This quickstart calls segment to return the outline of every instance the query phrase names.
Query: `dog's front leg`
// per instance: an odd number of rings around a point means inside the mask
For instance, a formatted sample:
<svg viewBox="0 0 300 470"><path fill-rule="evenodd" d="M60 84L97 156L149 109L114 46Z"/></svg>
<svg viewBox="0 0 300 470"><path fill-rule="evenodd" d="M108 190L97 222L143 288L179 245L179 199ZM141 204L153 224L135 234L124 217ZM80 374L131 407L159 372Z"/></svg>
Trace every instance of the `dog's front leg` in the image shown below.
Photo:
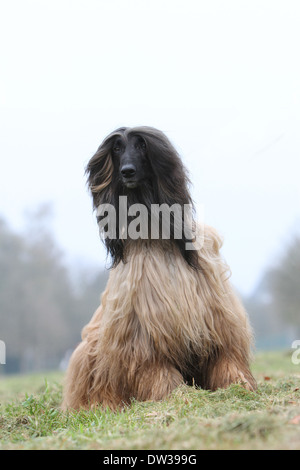
<svg viewBox="0 0 300 470"><path fill-rule="evenodd" d="M146 400L154 401L161 400L168 396L174 389L184 382L182 375L173 365L168 362L159 362L159 361L152 364L147 363L140 367L137 372L133 381L133 385L132 394L134 398L140 401L148 401Z"/></svg>
<svg viewBox="0 0 300 470"><path fill-rule="evenodd" d="M245 360L237 360L236 358L232 359L224 354L216 358L210 359L206 369L204 388L211 390L215 390L219 388L226 388L234 383L238 383L246 389L252 391L256 390L256 382L251 373L249 366Z"/></svg>

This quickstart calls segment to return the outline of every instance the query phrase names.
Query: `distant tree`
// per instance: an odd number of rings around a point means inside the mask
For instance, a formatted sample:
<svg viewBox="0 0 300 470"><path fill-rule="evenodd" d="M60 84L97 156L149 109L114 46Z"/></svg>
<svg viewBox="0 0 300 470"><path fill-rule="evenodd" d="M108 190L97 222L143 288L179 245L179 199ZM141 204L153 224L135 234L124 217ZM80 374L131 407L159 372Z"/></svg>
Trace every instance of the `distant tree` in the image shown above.
<svg viewBox="0 0 300 470"><path fill-rule="evenodd" d="M63 252L59 248L51 233L50 214L49 207L44 206L29 214L26 230L21 234L17 234L0 218L0 339L6 343L6 362L5 371L13 372L57 367L65 352L73 348L80 339L80 333L82 328L89 320L100 301L100 295L106 281L107 273L101 270L91 270L92 274L87 276L84 272L78 274L79 283L74 283L70 274L70 268L66 265Z"/></svg>
<svg viewBox="0 0 300 470"><path fill-rule="evenodd" d="M21 293L20 282L23 277L23 270L25 259L25 247L24 242L21 237L13 233L2 218L0 221L0 339L4 341L6 345L7 353L9 360L6 368L13 364L13 368L20 357L21 346L20 348L19 331L22 326L22 304L20 304Z"/></svg>
<svg viewBox="0 0 300 470"><path fill-rule="evenodd" d="M296 237L287 249L277 266L270 270L267 275L268 289L273 300L272 305L282 320L296 327L300 328L300 237Z"/></svg>

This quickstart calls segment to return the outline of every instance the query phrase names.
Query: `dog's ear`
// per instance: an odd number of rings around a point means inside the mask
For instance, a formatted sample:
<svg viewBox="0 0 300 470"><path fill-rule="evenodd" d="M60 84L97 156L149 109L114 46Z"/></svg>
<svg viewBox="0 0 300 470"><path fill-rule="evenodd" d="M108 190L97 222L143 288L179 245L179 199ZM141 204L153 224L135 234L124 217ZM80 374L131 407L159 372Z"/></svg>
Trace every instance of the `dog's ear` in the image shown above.
<svg viewBox="0 0 300 470"><path fill-rule="evenodd" d="M142 127L134 130L141 135L145 141L147 146L147 153L149 162L154 175L159 197L159 204L166 203L172 205L173 203L186 204L190 203L190 197L188 188L189 180L187 172L177 151L165 134L156 129L148 127Z"/></svg>
<svg viewBox="0 0 300 470"><path fill-rule="evenodd" d="M104 189L108 187L112 180L113 172L114 168L110 150L110 146L104 145L106 146L100 146L95 154L90 160L86 168L87 179L87 183L92 195L93 199L93 204L94 208L98 207L101 201L101 194L103 193Z"/></svg>

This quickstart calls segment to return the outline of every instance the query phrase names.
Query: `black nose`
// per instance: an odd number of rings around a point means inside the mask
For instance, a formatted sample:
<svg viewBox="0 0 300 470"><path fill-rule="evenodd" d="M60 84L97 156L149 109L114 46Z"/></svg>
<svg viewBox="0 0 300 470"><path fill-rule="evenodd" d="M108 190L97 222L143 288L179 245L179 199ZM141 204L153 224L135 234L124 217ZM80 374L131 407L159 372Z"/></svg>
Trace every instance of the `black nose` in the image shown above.
<svg viewBox="0 0 300 470"><path fill-rule="evenodd" d="M136 167L132 164L125 164L121 169L121 173L124 178L131 178L135 176L136 172Z"/></svg>

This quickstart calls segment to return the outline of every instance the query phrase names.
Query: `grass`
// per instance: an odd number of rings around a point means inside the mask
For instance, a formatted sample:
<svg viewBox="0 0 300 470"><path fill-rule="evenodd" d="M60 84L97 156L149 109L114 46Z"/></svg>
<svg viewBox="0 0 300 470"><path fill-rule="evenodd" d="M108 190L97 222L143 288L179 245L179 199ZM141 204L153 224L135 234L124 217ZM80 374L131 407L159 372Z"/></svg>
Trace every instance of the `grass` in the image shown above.
<svg viewBox="0 0 300 470"><path fill-rule="evenodd" d="M173 450L219 449L300 449L300 365L291 364L291 353L275 352L257 354L253 370L258 382L258 389L256 393L248 392L236 384L227 389L211 392L182 385L167 399L161 402L133 402L131 406L115 413L108 410L98 409L65 414L60 411L59 406L61 399L63 374L59 372L0 378L0 449L50 449Z"/></svg>

